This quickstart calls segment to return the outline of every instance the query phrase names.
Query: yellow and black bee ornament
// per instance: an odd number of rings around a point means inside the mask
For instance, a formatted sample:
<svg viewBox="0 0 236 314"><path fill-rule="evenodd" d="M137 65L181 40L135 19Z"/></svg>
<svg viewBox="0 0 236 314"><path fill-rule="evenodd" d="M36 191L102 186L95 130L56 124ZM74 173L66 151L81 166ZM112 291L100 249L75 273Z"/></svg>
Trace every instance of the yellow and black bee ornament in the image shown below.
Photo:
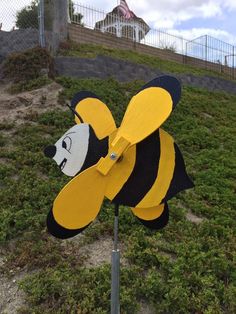
<svg viewBox="0 0 236 314"><path fill-rule="evenodd" d="M168 222L169 215L167 201L182 190L192 188L193 184L186 172L183 158L179 149L171 136L160 127L168 117L179 101L181 94L181 85L176 78L169 76L162 76L154 79L141 88L131 100L125 113L121 126L117 128L111 113L105 104L93 93L84 91L77 93L72 100L70 108L74 112L76 124L63 135L56 143L45 148L45 155L55 160L63 173L73 178L61 191L55 199L52 210L48 213L47 224L49 232L56 237L64 239L75 236L87 227L97 216L104 198L108 198L113 204L130 206L133 213L145 226L154 229L163 228Z"/></svg>

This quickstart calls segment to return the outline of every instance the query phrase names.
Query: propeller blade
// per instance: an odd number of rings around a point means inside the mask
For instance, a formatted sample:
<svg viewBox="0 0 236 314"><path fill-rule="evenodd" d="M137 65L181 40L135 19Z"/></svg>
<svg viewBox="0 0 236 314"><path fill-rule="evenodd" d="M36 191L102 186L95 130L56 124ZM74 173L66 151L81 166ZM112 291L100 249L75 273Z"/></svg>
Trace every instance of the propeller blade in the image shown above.
<svg viewBox="0 0 236 314"><path fill-rule="evenodd" d="M163 76L153 80L147 84L131 99L116 137L112 145L116 144L120 137L123 137L133 145L141 141L160 127L168 117L179 100L181 92L181 87L179 82L176 78L169 76Z"/></svg>
<svg viewBox="0 0 236 314"><path fill-rule="evenodd" d="M78 125L82 121L91 125L95 132L98 138L101 139L111 134L116 129L116 125L112 115L109 109L94 93L86 91L81 91L74 96L71 102L71 106L79 115L82 118L80 119L75 115L75 120Z"/></svg>
<svg viewBox="0 0 236 314"><path fill-rule="evenodd" d="M131 208L132 211L134 215L143 220L150 221L158 218L159 217L160 217L164 210L165 205L164 203L157 206L149 208Z"/></svg>
<svg viewBox="0 0 236 314"><path fill-rule="evenodd" d="M167 225L169 218L169 213L168 204L164 203L152 208L139 209L141 208L132 208L133 213L144 226L153 230L158 230L163 228Z"/></svg>
<svg viewBox="0 0 236 314"><path fill-rule="evenodd" d="M71 180L61 191L56 198L53 205L53 216L57 224L58 224L64 228L71 230L83 228L85 227L95 219L99 212L104 197L106 185L106 178L99 173L96 169L96 165L89 168Z"/></svg>

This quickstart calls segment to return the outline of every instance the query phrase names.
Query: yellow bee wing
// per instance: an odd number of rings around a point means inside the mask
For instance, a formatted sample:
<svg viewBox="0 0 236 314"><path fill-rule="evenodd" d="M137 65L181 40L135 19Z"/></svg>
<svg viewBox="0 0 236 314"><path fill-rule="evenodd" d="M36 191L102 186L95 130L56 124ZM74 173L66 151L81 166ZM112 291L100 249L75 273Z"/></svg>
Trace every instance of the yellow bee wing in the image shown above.
<svg viewBox="0 0 236 314"><path fill-rule="evenodd" d="M62 239L67 239L77 235L83 231L84 229L90 225L90 223L86 226L82 228L74 229L67 229L58 224L53 215L53 211L51 210L50 210L47 217L47 228L51 235L52 235L57 238Z"/></svg>
<svg viewBox="0 0 236 314"><path fill-rule="evenodd" d="M96 170L96 166L92 166L71 180L61 191L56 198L53 205L52 213L55 220L57 224L66 229L73 230L80 229L85 227L95 219L98 214L104 197L106 184L106 179Z"/></svg>
<svg viewBox="0 0 236 314"><path fill-rule="evenodd" d="M139 221L147 227L151 229L153 229L157 230L162 228L165 227L168 222L169 218L169 212L167 203L164 203L157 206L150 208L131 208L131 209L133 213L139 220Z"/></svg>
<svg viewBox="0 0 236 314"><path fill-rule="evenodd" d="M149 82L131 99L116 137L112 144L115 145L121 137L127 140L132 145L141 141L160 127L168 117L180 99L181 93L181 87L180 83L176 78L169 76L161 76Z"/></svg>
<svg viewBox="0 0 236 314"><path fill-rule="evenodd" d="M160 205L154 207L148 208L131 208L132 211L135 216L144 220L150 221L160 217L164 210L164 204L160 204Z"/></svg>
<svg viewBox="0 0 236 314"><path fill-rule="evenodd" d="M109 135L116 129L116 125L112 115L108 108L94 93L86 91L81 91L74 96L71 102L71 106L78 114L81 117L82 121L75 115L75 120L78 124L82 122L90 124L94 130L98 138L101 139Z"/></svg>

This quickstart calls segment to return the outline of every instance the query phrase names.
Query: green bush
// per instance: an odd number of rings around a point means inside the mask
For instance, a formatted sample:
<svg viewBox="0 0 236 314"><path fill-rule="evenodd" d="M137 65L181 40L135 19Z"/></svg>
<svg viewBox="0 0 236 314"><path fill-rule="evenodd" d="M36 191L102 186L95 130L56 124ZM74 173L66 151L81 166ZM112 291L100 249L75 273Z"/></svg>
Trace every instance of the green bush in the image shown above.
<svg viewBox="0 0 236 314"><path fill-rule="evenodd" d="M42 76L42 69L46 69L49 71L51 64L51 58L47 50L39 47L35 47L35 48L24 51L25 52L14 53L9 56L4 63L3 68L4 74L6 78L12 79L15 83L19 83L19 82L32 80Z"/></svg>

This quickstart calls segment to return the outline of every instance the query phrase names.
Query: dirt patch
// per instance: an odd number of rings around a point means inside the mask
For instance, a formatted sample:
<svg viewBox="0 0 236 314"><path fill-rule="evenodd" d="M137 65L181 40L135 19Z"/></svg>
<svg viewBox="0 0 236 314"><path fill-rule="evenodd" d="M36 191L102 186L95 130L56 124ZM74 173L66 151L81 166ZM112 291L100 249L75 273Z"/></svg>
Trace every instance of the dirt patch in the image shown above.
<svg viewBox="0 0 236 314"><path fill-rule="evenodd" d="M207 219L203 217L199 217L192 213L191 209L187 208L182 202L178 204L180 205L180 206L186 210L186 216L185 216L187 220L193 223L198 224L202 223L202 222ZM188 191L187 192L188 194Z"/></svg>
<svg viewBox="0 0 236 314"><path fill-rule="evenodd" d="M5 256L6 252L2 249L0 249L0 255L1 253L0 259L0 313L5 314L13 314L17 313L17 309L18 309L25 304L25 297L24 292L20 291L18 287L18 285L19 281L23 279L26 274L25 272L20 273L16 275L15 276L13 270L9 270L10 274L11 275L7 276L2 272L1 271L4 267L5 261Z"/></svg>
<svg viewBox="0 0 236 314"><path fill-rule="evenodd" d="M195 215L190 211L188 211L188 213L186 215L186 219L191 222L196 224L200 224L204 219Z"/></svg>
<svg viewBox="0 0 236 314"><path fill-rule="evenodd" d="M50 109L60 108L65 110L65 106L60 106L58 103L58 96L62 88L59 84L54 82L39 89L14 95L9 94L8 90L11 85L0 85L0 122L13 122L17 124L24 123L26 118L34 115L40 113L44 112Z"/></svg>
<svg viewBox="0 0 236 314"><path fill-rule="evenodd" d="M112 238L105 237L98 240L80 249L80 253L84 256L85 256L85 260L84 265L89 268L93 267L97 267L102 265L106 263L111 263L111 254L113 247L113 242ZM127 260L122 256L124 252L123 244L119 244L119 246L121 257L121 263L122 265L127 266L128 264Z"/></svg>
<svg viewBox="0 0 236 314"><path fill-rule="evenodd" d="M19 281L21 281L26 275L26 273L22 273L15 276L10 279L8 277L0 275L0 313L9 314L13 314L17 313L17 310L25 304L25 295L23 291L19 290L18 285Z"/></svg>
<svg viewBox="0 0 236 314"><path fill-rule="evenodd" d="M162 252L164 251L158 251L159 256L160 255L168 258L170 262L174 262L177 258L176 254L172 253Z"/></svg>
<svg viewBox="0 0 236 314"><path fill-rule="evenodd" d="M140 305L140 310L136 313L139 314L154 314L156 313L152 306L151 306L144 302L143 301Z"/></svg>
<svg viewBox="0 0 236 314"><path fill-rule="evenodd" d="M201 115L205 118L207 118L212 119L213 117L213 116L205 112L201 112L203 113Z"/></svg>

